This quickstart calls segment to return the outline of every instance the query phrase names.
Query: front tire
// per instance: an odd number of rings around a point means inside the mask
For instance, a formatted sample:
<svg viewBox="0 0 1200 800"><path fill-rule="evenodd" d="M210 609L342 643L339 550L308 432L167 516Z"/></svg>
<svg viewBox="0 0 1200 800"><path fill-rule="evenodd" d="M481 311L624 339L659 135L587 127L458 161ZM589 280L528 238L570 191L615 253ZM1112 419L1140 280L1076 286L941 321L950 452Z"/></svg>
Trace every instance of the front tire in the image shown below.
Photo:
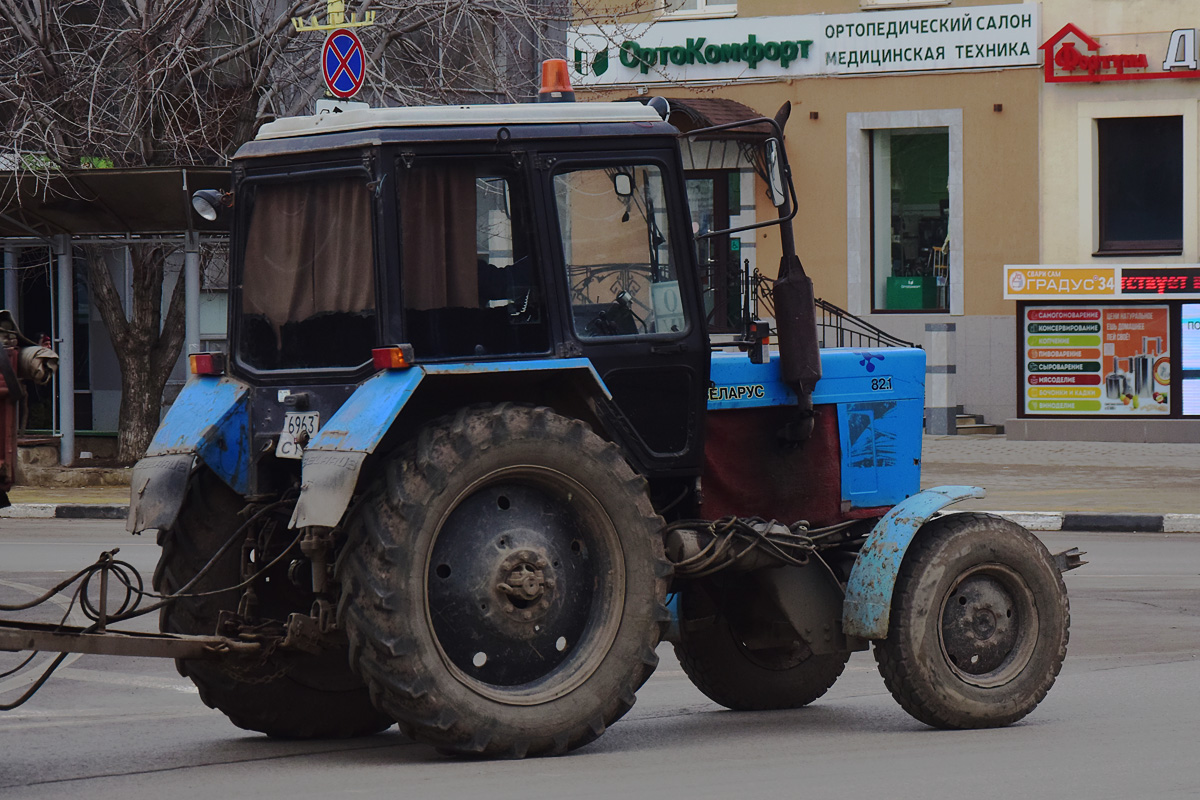
<svg viewBox="0 0 1200 800"><path fill-rule="evenodd" d="M512 757L561 753L592 741L634 704L634 694L655 668L669 567L662 553L661 521L650 505L644 480L633 473L617 449L580 423L544 409L506 405L460 411L454 418L430 424L391 461L385 474L351 512L337 573L345 588L338 616L351 639L351 662L370 687L375 703L397 720L405 734L449 752Z"/></svg>
<svg viewBox="0 0 1200 800"><path fill-rule="evenodd" d="M987 514L963 513L944 516L927 523L903 560L894 593L888 636L873 647L879 670L894 698L915 718L931 726L952 729L997 727L1010 724L1029 714L1045 696L1062 667L1069 636L1069 607L1065 586L1050 554L1038 539L1018 524Z"/></svg>

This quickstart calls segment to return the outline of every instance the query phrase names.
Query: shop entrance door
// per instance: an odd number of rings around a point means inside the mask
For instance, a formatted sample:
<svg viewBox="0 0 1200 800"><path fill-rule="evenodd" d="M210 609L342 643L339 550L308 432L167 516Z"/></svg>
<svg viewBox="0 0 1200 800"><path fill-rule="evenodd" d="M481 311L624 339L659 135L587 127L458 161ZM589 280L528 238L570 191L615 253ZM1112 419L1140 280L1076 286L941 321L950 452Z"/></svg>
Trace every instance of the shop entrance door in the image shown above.
<svg viewBox="0 0 1200 800"><path fill-rule="evenodd" d="M732 332L741 328L741 276L738 253L731 250L731 236L724 235L706 239L698 239L696 244L709 332ZM697 235L730 227L731 183L737 184L738 173L722 170L687 171L687 190L693 225L693 233Z"/></svg>

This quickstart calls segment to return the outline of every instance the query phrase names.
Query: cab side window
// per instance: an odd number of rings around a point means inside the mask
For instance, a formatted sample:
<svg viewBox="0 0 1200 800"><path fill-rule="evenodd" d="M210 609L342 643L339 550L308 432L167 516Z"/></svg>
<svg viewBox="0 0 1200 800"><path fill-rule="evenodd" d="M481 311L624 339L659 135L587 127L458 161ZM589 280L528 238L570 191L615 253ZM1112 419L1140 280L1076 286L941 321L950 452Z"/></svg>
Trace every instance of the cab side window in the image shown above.
<svg viewBox="0 0 1200 800"><path fill-rule="evenodd" d="M430 159L399 168L398 192L401 239L401 291L407 337L418 359L452 358L548 352L549 336L544 309L544 295L533 260L528 202L522 175L500 165L455 159Z"/></svg>
<svg viewBox="0 0 1200 800"><path fill-rule="evenodd" d="M574 169L555 174L553 182L571 302L574 333L583 339L623 336L661 335L676 336L688 331L688 321L682 304L675 263L672 258L666 196L661 170L652 164L615 167Z"/></svg>

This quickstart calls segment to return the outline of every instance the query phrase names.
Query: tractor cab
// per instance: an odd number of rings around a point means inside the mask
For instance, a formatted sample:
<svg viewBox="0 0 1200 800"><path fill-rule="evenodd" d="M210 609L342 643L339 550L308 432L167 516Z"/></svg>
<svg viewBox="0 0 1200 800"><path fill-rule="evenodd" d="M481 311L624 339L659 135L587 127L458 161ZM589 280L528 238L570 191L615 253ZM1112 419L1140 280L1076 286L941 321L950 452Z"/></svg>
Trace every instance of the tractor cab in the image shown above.
<svg viewBox="0 0 1200 800"><path fill-rule="evenodd" d="M426 417L503 392L506 399L569 405L612 433L648 477L695 474L700 464L709 357L676 131L653 109L637 103L545 103L531 105L360 110L270 123L236 155L230 211L235 215L228 374L254 387L250 416L256 445L246 479L254 493L292 480L304 443L286 441L263 454L290 414L296 434L314 436L357 384L377 370L373 351L402 347L407 364L433 367L442 377L439 389L415 397ZM551 362L588 363L587 380L537 368ZM478 376L506 373L502 388Z"/></svg>

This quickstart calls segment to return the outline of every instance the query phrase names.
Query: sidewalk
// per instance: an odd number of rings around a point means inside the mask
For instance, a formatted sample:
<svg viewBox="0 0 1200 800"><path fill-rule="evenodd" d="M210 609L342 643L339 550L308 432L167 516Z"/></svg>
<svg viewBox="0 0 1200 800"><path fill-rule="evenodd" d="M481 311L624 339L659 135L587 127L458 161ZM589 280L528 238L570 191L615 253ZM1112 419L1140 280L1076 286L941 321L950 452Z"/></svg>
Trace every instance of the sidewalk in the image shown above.
<svg viewBox="0 0 1200 800"><path fill-rule="evenodd" d="M1033 530L1116 530L1200 532L1200 444L1011 441L1002 436L925 436L922 487L959 483L984 487L988 492L986 499L965 501L952 507L957 510L986 510L1008 515ZM128 503L129 487L103 487L76 489L17 487L10 492L11 508L0 510L0 517L124 518Z"/></svg>
<svg viewBox="0 0 1200 800"><path fill-rule="evenodd" d="M959 510L991 510L1012 517L1033 530L1131 530L1200 532L1200 444L1011 441L1002 436L925 436L922 485L963 484L982 486L989 492L985 499L968 501L953 506Z"/></svg>

